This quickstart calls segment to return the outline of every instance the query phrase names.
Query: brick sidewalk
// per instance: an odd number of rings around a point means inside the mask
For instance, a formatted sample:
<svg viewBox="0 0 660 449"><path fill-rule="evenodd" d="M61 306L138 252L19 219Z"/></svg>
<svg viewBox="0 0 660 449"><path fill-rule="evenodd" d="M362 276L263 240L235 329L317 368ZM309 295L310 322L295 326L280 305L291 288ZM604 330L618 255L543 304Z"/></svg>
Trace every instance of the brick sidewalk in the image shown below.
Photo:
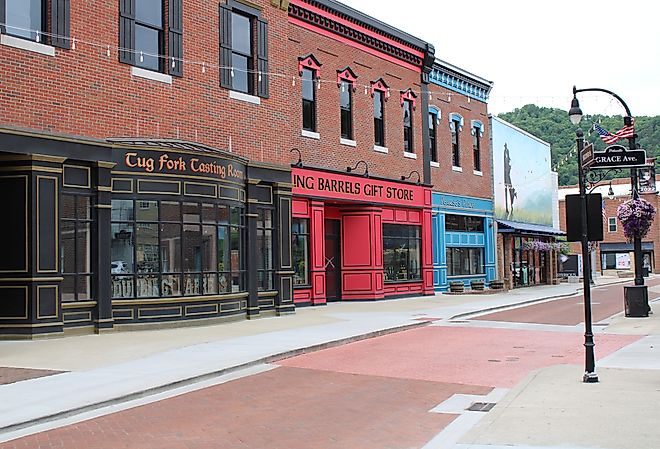
<svg viewBox="0 0 660 449"><path fill-rule="evenodd" d="M48 376L62 373L66 371L47 370L23 368L4 367L0 367L0 385L9 384L26 380Z"/></svg>

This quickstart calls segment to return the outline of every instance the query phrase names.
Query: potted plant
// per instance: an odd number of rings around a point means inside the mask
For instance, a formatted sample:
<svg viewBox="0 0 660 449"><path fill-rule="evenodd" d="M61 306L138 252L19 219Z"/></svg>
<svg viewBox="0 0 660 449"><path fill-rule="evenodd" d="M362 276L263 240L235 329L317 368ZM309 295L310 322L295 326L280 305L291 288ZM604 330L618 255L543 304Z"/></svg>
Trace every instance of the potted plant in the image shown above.
<svg viewBox="0 0 660 449"><path fill-rule="evenodd" d="M464 283L461 281L451 281L449 282L450 292L453 293L460 293L464 292Z"/></svg>
<svg viewBox="0 0 660 449"><path fill-rule="evenodd" d="M641 198L628 200L617 207L617 216L623 225L624 230L624 234L630 241L637 237L642 238L646 236L650 228L655 217L656 210L652 204Z"/></svg>
<svg viewBox="0 0 660 449"><path fill-rule="evenodd" d="M489 285L490 289L495 290L503 290L504 288L504 282L503 280L495 279L497 280L492 280Z"/></svg>
<svg viewBox="0 0 660 449"><path fill-rule="evenodd" d="M485 286L485 281L482 279L478 279L474 280L470 280L470 286L472 290L481 291L483 291Z"/></svg>

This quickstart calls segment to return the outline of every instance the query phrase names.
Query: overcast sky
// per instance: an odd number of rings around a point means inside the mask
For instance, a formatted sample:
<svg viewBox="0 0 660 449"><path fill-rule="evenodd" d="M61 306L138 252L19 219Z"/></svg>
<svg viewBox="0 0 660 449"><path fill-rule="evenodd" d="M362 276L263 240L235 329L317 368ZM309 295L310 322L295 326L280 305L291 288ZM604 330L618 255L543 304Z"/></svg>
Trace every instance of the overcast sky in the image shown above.
<svg viewBox="0 0 660 449"><path fill-rule="evenodd" d="M339 0L347 5L435 45L436 57L495 83L489 101L489 111L493 113L505 112L529 103L569 110L573 84L579 88L598 87L615 92L627 103L633 115L660 115L660 3L653 0L556 0L552 1L496 0L447 1L441 0ZM584 114L623 115L624 109L607 94L582 93L578 96Z"/></svg>

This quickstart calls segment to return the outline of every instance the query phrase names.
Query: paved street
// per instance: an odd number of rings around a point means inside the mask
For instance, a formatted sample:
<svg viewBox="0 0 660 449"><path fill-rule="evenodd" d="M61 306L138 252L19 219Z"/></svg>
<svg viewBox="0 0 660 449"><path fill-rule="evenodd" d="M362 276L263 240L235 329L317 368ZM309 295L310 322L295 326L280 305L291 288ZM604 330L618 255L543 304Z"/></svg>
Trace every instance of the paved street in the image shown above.
<svg viewBox="0 0 660 449"><path fill-rule="evenodd" d="M282 448L393 449L454 447L453 443L482 417L496 412L465 412L472 403L496 403L537 370L565 365L576 379L580 379L584 357L581 295L484 314L461 320L436 319L428 325L289 358L257 367L253 374L187 393L96 417L2 443L0 449L37 448L41 449L148 448L237 448ZM621 284L594 289L594 322L605 321L622 310ZM596 337L596 356L601 360L640 341L644 336L637 333L599 333ZM658 286L660 280L652 280L650 286ZM364 306L378 308L380 304L372 303Z"/></svg>

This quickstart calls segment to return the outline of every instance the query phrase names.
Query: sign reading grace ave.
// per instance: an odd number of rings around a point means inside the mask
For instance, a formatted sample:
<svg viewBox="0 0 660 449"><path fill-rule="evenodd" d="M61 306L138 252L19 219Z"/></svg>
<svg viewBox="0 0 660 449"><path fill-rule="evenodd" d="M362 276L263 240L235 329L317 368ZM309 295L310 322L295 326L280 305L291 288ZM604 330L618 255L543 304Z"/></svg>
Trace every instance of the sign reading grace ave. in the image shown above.
<svg viewBox="0 0 660 449"><path fill-rule="evenodd" d="M642 149L631 150L627 149L621 145L611 145L602 152L594 152L594 159L590 167L592 169L621 168L628 168L643 167L646 163L646 152Z"/></svg>
<svg viewBox="0 0 660 449"><path fill-rule="evenodd" d="M405 186L397 185L391 182L331 173L318 172L307 170L294 169L292 173L294 193L306 195L380 203L406 205L419 205L423 199L423 188L419 186Z"/></svg>

